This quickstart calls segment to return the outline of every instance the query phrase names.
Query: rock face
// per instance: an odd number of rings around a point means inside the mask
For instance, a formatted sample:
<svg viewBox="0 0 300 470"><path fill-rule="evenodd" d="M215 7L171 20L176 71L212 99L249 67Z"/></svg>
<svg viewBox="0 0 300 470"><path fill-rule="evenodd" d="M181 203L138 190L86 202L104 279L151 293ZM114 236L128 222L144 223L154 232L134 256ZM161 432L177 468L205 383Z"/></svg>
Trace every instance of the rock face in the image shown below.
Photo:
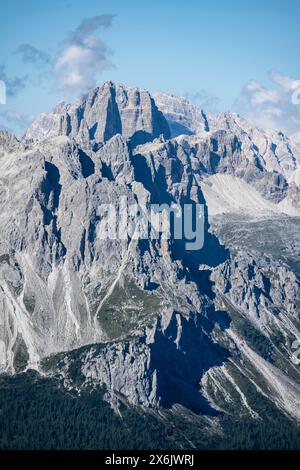
<svg viewBox="0 0 300 470"><path fill-rule="evenodd" d="M185 99L166 94L158 93L156 97L158 106L165 115L174 136L182 135L180 140L192 155L196 155L204 166L201 170L211 174L218 173L233 174L251 184L266 198L275 202L280 202L287 196L286 203L298 207L299 193L298 187L300 182L299 171L300 152L297 143L297 138L289 138L281 132L261 130L250 125L247 121L236 114L228 112L217 115L206 113L191 104Z"/></svg>
<svg viewBox="0 0 300 470"><path fill-rule="evenodd" d="M292 137L293 142L299 147L300 145L300 132L295 134Z"/></svg>
<svg viewBox="0 0 300 470"><path fill-rule="evenodd" d="M1 157L4 153L4 152L11 153L15 151L21 150L25 149L21 142L13 135L5 131L1 131L0 134L0 153Z"/></svg>
<svg viewBox="0 0 300 470"><path fill-rule="evenodd" d="M171 132L171 137L176 137L183 134L186 135L193 135L203 131L209 131L209 126L207 116L204 111L193 105L185 98L175 96L165 93L155 93L154 98L157 105L167 119Z"/></svg>
<svg viewBox="0 0 300 470"><path fill-rule="evenodd" d="M79 142L88 146L92 143L100 144L107 141L116 134L120 134L133 145L145 143L163 135L167 139L170 134L169 127L162 113L158 110L152 97L146 90L127 87L107 81L103 86L95 89L79 102L74 105L61 104L49 114L44 114L34 122L25 134L25 140L34 139L38 140L59 134L74 138Z"/></svg>
<svg viewBox="0 0 300 470"><path fill-rule="evenodd" d="M36 118L33 122L30 127L26 132L24 136L24 140L31 141L43 140L52 137L56 136L60 134L62 115L72 110L72 105L68 105L66 102L62 102L55 106L51 112L47 113L43 113Z"/></svg>
<svg viewBox="0 0 300 470"><path fill-rule="evenodd" d="M108 82L73 105L60 104L50 115L43 115L30 127L22 143L8 133L0 133L1 232L0 249L0 371L14 373L34 367L60 376L66 386L92 388L105 385L108 399L122 398L135 405L157 408L180 404L198 413L213 415L225 410L233 414L257 416L254 397L259 393L294 418L299 419L299 368L293 363L291 345L299 336L299 231L297 226L299 201L299 149L282 133L264 132L253 128L238 116L229 113L218 116L207 115L179 98L158 95L158 108L149 93ZM198 251L187 251L184 240L157 238L147 239L136 236L141 227L136 222L125 237L118 237L106 220L107 207L121 213L124 197L128 203L148 207L152 204L202 204L204 208L204 247ZM277 245L271 240L272 226L276 234ZM243 215L245 231L237 226ZM169 139L169 127L177 136ZM259 235L255 224L263 224ZM244 212L253 203L254 210Z"/></svg>
<svg viewBox="0 0 300 470"><path fill-rule="evenodd" d="M231 303L246 314L248 318L262 328L268 328L271 334L274 324L268 325L268 321L277 317L280 312L284 312L297 320L298 312L298 305L294 301L300 297L300 286L296 275L276 260L272 260L272 270L269 269L270 262L264 258L256 259L251 253L243 252L239 252L237 256L232 260L227 261L213 272L212 278L219 293L227 296Z"/></svg>

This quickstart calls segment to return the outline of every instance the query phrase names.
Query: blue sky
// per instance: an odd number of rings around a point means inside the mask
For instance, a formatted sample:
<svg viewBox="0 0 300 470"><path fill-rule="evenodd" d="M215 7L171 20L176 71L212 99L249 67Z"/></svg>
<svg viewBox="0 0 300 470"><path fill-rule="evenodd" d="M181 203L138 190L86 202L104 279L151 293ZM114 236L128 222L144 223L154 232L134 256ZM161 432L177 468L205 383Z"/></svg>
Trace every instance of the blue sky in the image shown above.
<svg viewBox="0 0 300 470"><path fill-rule="evenodd" d="M297 113L287 131L297 132L299 108L287 107L288 96L281 77L290 79L291 88L300 75L300 2L296 0L251 0L212 0L208 1L196 0L155 0L149 1L91 0L9 0L1 3L0 30L0 78L8 82L10 90L6 105L0 105L0 125L20 131L25 121L40 112L48 110L62 99L71 100L89 87L109 79L135 86L145 87L151 91L165 91L181 95L188 94L191 99L214 110L241 110L250 117L265 113L266 107L272 105L267 114L278 115L283 110L283 114ZM79 26L85 21L103 15L110 15L106 25L94 29L84 37L95 41L94 54L99 54L93 65L84 59L87 69L87 76L82 76L77 90L76 84L68 88L65 80L66 67L74 67L65 61L74 40L78 44L80 31ZM29 45L36 54L26 57ZM283 126L287 118L281 118Z"/></svg>

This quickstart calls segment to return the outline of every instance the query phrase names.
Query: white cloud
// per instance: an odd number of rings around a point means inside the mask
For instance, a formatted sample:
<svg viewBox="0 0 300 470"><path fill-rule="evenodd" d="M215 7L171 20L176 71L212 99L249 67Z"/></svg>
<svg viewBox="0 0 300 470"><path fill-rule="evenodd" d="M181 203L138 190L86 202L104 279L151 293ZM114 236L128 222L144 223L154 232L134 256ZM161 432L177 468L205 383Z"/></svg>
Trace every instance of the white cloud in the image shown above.
<svg viewBox="0 0 300 470"><path fill-rule="evenodd" d="M245 86L242 93L242 98L238 104L238 109L241 113L255 124L265 128L271 128L283 131L288 134L297 133L300 129L300 80L294 78L287 75L282 74L277 71L271 71L269 75L270 81L270 87L264 87L258 82L254 80L249 81Z"/></svg>
<svg viewBox="0 0 300 470"><path fill-rule="evenodd" d="M275 90L269 90L263 87L256 81L250 81L245 87L245 92L248 92L252 105L261 105L265 103L277 103L281 100L280 99L279 93Z"/></svg>
<svg viewBox="0 0 300 470"><path fill-rule="evenodd" d="M281 88L287 92L294 91L300 88L300 80L297 80L292 78L288 76L283 75L273 70L273 71L270 72L270 76L273 82L280 86Z"/></svg>
<svg viewBox="0 0 300 470"><path fill-rule="evenodd" d="M54 65L54 70L56 77L56 84L58 89L65 92L69 95L83 93L95 86L97 75L113 65L108 57L110 52L108 48L103 42L95 33L101 28L107 28L112 24L113 15L103 15L87 19L82 22L63 44Z"/></svg>

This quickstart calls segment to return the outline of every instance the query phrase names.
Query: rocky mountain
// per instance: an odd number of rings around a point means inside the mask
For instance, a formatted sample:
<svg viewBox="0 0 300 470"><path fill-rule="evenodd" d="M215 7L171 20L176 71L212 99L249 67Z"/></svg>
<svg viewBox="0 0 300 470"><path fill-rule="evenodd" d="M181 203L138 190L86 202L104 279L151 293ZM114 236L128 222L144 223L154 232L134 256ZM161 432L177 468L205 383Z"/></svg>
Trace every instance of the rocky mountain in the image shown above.
<svg viewBox="0 0 300 470"><path fill-rule="evenodd" d="M252 126L245 120L236 114L227 112L217 115L206 113L190 103L186 99L163 93L155 93L155 101L146 90L129 88L122 85L108 82L93 91L87 96L73 104L60 103L51 113L43 114L34 121L23 137L24 142L36 141L59 135L65 135L75 139L80 146L95 151L114 135L120 133L132 148L162 137L160 149L166 152L165 143L171 135L173 144L180 150L184 148L206 167L200 170L200 178L219 174L236 176L252 186L267 200L280 205L272 210L298 216L299 207L300 159L300 151L295 137L289 138L281 132L261 130ZM234 185L234 179L229 178L226 187ZM247 194L253 190L245 186L244 190ZM235 188L234 193L239 193L242 188ZM228 201L221 201L224 206L228 206ZM254 200L259 196L255 193ZM105 129L109 125L111 129Z"/></svg>
<svg viewBox="0 0 300 470"><path fill-rule="evenodd" d="M56 135L65 135L75 139L82 144L88 146L92 144L96 145L107 141L115 135L120 134L133 145L144 143L160 136L169 137L169 128L163 115L158 109L151 95L144 89L131 88L110 82L106 82L103 86L98 87L73 105L62 103L56 107L50 114L43 114L34 122L25 134L25 140L39 140Z"/></svg>
<svg viewBox="0 0 300 470"><path fill-rule="evenodd" d="M292 137L292 139L297 146L300 146L300 132L295 134Z"/></svg>
<svg viewBox="0 0 300 470"><path fill-rule="evenodd" d="M73 105L62 104L33 122L21 142L8 133L0 133L1 230L0 251L0 365L1 373L15 373L33 368L58 378L68 388L92 390L105 386L107 400L112 404L121 399L132 405L159 410L181 408L209 418L213 428L222 414L254 420L264 419L269 404L294 421L300 421L300 370L293 360L292 343L300 338L299 305L300 284L299 193L300 150L294 142L282 133L257 129L235 114L227 113L216 116L206 114L183 99L159 93L154 98L146 91L107 82ZM135 236L139 223L127 237L102 237L106 214L100 210L109 204L120 211L123 197L130 203L148 207L152 204L201 204L205 207L204 246L200 251L186 251L184 240L158 238L146 239Z"/></svg>

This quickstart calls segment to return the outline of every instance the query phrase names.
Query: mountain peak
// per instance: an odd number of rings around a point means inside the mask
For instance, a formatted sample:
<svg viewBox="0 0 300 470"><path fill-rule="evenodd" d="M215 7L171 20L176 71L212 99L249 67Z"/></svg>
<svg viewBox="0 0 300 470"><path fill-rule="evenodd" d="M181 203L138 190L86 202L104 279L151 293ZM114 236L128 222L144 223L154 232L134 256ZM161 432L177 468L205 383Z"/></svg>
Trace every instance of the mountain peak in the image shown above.
<svg viewBox="0 0 300 470"><path fill-rule="evenodd" d="M87 146L92 142L101 143L105 142L115 135L120 134L134 146L140 144L148 142L163 135L167 139L170 135L169 127L165 118L159 110L149 92L141 88L133 88L107 80L104 84L91 91L83 98L72 105L62 103L55 107L51 113L42 114L32 124L24 136L25 140L31 139L40 140L51 136L60 134L72 137Z"/></svg>

